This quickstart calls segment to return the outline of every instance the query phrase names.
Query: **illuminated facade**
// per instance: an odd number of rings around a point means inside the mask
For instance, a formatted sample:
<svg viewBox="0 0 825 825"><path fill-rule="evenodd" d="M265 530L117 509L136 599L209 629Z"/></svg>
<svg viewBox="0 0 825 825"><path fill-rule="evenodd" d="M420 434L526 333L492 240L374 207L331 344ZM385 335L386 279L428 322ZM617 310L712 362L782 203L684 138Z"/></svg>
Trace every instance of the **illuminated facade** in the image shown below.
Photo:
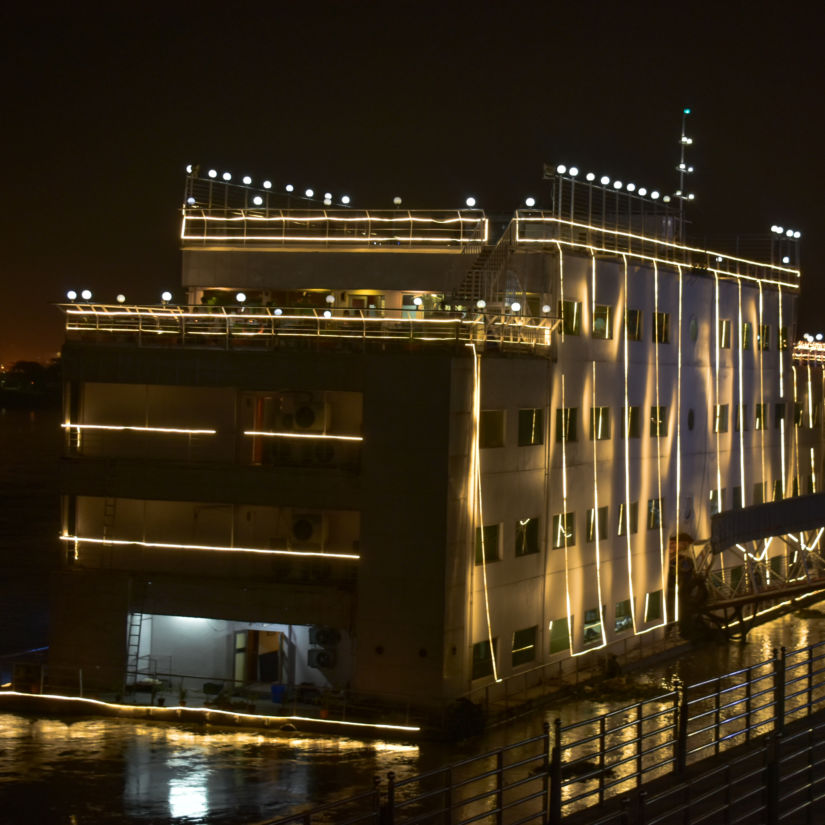
<svg viewBox="0 0 825 825"><path fill-rule="evenodd" d="M566 182L557 180L552 211L521 211L499 232L480 210L428 213L277 209L253 190L189 177L181 238L187 306L66 305L64 568L57 590L53 662L82 664L111 682L152 672L186 683L283 684L370 700L437 706L478 692L528 687L575 666L577 657L623 656L678 617L676 546L700 548L714 512L821 489L822 367L791 360L799 272L788 265L757 262L680 245L668 214L618 204L584 215L562 203ZM788 574L787 545L778 541L762 561L778 576ZM723 578L743 569L744 549L720 556Z"/></svg>

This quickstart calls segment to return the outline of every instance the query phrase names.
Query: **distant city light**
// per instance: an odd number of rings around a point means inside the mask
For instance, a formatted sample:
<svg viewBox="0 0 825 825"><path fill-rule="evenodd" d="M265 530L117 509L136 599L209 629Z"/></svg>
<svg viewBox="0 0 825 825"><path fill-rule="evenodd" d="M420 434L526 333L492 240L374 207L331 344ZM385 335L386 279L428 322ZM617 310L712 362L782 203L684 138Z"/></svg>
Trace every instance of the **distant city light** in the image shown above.
<svg viewBox="0 0 825 825"><path fill-rule="evenodd" d="M124 294L120 293L116 296L116 299L117 303L122 304L124 303L126 299Z"/></svg>
<svg viewBox="0 0 825 825"><path fill-rule="evenodd" d="M210 169L208 172L208 176L211 178L216 178L218 173L215 169Z"/></svg>
<svg viewBox="0 0 825 825"><path fill-rule="evenodd" d="M525 200L525 205L529 207L534 207L536 202L534 197L527 197Z"/></svg>
<svg viewBox="0 0 825 825"><path fill-rule="evenodd" d="M235 297L236 297L236 301L240 304L245 302L247 297L245 293L243 292L238 292Z"/></svg>
<svg viewBox="0 0 825 825"><path fill-rule="evenodd" d="M81 298L86 301L90 300L92 297L92 292L88 289L84 289L81 293Z"/></svg>
<svg viewBox="0 0 825 825"><path fill-rule="evenodd" d="M263 199L261 196L257 195L255 196L254 196L252 200L253 204L259 206L263 204Z"/></svg>
<svg viewBox="0 0 825 825"><path fill-rule="evenodd" d="M473 196L466 198L465 204L469 207L474 207L476 204L476 200Z"/></svg>
<svg viewBox="0 0 825 825"><path fill-rule="evenodd" d="M66 294L67 299L71 301L73 301L77 299L77 292L74 290L69 290Z"/></svg>

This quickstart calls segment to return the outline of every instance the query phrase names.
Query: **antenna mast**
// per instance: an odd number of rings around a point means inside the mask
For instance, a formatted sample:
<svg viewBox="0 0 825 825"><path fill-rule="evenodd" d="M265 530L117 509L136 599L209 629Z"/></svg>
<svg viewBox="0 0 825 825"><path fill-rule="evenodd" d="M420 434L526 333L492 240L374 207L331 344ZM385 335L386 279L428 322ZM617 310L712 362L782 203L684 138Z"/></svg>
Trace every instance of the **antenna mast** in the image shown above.
<svg viewBox="0 0 825 825"><path fill-rule="evenodd" d="M693 140L686 135L686 126L687 116L691 114L691 108L683 108L680 143L680 160L677 170L679 173L679 190L675 193L679 200L679 217L680 239L683 243L685 239L684 230L685 200L694 200L694 193L685 193L685 175L692 174L694 170L693 166L687 166L685 159L685 155L686 147L693 144Z"/></svg>

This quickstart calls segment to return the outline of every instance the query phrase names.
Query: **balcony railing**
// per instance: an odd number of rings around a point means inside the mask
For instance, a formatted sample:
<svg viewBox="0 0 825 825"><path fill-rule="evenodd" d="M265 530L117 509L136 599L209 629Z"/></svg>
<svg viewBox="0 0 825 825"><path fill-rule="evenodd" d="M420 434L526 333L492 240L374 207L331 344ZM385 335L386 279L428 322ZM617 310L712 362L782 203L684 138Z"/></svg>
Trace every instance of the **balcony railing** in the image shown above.
<svg viewBox="0 0 825 825"><path fill-rule="evenodd" d="M548 316L534 317L510 314L484 314L442 311L319 309L310 308L290 309L259 307L134 306L88 304L60 304L65 315L67 340L152 346L176 346L231 349L265 349L277 346L280 339L341 340L433 344L457 342L546 349L551 343L551 334L559 320Z"/></svg>

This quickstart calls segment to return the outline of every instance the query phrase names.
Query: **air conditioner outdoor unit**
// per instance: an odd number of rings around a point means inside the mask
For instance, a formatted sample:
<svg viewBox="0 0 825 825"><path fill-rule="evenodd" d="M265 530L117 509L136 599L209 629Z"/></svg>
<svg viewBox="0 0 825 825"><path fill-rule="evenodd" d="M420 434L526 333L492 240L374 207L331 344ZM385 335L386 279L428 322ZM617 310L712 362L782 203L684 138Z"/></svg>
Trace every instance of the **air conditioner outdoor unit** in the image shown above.
<svg viewBox="0 0 825 825"><path fill-rule="evenodd" d="M334 647L340 642L341 634L337 629L323 626L312 626L309 630L309 643L316 646L328 648Z"/></svg>
<svg viewBox="0 0 825 825"><path fill-rule="evenodd" d="M297 512L293 514L291 536L293 546L303 548L315 548L320 549L324 546L327 536L327 523L324 513L307 513Z"/></svg>
<svg viewBox="0 0 825 825"><path fill-rule="evenodd" d="M296 431L309 432L323 432L328 428L329 420L329 405L325 402L319 403L304 403L296 406L293 416L293 427Z"/></svg>
<svg viewBox="0 0 825 825"><path fill-rule="evenodd" d="M313 648L308 650L308 666L314 668L330 668L335 666L337 659L335 652L322 648Z"/></svg>

